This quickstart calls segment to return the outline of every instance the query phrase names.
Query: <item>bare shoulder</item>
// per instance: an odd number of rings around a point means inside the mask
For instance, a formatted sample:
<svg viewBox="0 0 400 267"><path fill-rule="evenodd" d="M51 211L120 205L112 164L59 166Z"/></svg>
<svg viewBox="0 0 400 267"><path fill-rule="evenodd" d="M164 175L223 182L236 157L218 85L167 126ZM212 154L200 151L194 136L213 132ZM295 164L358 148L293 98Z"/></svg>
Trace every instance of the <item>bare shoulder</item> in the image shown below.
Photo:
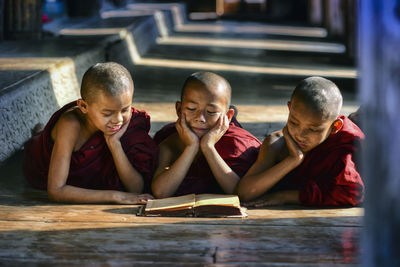
<svg viewBox="0 0 400 267"><path fill-rule="evenodd" d="M285 147L284 139L282 131L277 131L267 135L262 144L256 161L245 176L259 173L270 168L280 161L282 153L283 147Z"/></svg>
<svg viewBox="0 0 400 267"><path fill-rule="evenodd" d="M259 156L265 161L268 157L268 161L275 162L279 161L280 158L282 158L282 155L285 155L287 149L286 146L285 138L284 138L282 130L281 130L270 133L266 138L265 138L261 147Z"/></svg>
<svg viewBox="0 0 400 267"><path fill-rule="evenodd" d="M51 135L54 141L58 135L65 133L73 134L74 133L79 133L80 131L81 126L83 123L83 119L80 110L75 107L72 108L64 112L60 117L53 128L51 134Z"/></svg>
<svg viewBox="0 0 400 267"><path fill-rule="evenodd" d="M263 142L263 146L270 148L268 149L276 150L280 150L282 146L286 145L285 144L285 141L282 130L279 130L271 133L267 136L266 137Z"/></svg>

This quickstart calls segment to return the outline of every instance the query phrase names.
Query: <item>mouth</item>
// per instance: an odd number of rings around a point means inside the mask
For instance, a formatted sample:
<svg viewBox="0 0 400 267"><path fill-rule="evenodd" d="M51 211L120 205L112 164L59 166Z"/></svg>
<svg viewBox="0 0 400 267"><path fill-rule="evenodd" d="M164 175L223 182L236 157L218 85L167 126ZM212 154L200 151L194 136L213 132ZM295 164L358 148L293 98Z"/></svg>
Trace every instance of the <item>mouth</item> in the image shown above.
<svg viewBox="0 0 400 267"><path fill-rule="evenodd" d="M302 149L303 149L303 150L307 148L307 144L299 142L296 142L297 145Z"/></svg>
<svg viewBox="0 0 400 267"><path fill-rule="evenodd" d="M109 126L107 127L110 131L115 132L121 129L122 125L118 125L116 126L110 126L112 127Z"/></svg>
<svg viewBox="0 0 400 267"><path fill-rule="evenodd" d="M208 129L207 128L203 128L191 127L193 131L201 133L204 133L208 131Z"/></svg>

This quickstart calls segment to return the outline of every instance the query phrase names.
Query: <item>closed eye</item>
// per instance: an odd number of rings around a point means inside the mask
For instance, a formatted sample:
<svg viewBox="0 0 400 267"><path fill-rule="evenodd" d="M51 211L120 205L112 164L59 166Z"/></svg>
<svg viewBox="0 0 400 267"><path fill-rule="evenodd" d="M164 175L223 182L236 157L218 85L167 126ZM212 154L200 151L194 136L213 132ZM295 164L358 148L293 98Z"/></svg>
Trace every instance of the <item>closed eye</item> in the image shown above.
<svg viewBox="0 0 400 267"><path fill-rule="evenodd" d="M185 108L190 111L195 111L195 108L191 108L187 107Z"/></svg>

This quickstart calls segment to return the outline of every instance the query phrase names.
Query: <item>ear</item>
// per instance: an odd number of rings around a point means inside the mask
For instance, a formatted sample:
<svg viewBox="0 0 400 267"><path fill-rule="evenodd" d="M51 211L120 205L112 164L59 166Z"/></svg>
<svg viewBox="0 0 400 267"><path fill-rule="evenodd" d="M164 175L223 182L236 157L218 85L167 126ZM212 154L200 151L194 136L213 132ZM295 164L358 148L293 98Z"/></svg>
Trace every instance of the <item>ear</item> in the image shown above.
<svg viewBox="0 0 400 267"><path fill-rule="evenodd" d="M180 117L181 112L181 108L182 104L180 101L176 101L175 105L176 111L177 116Z"/></svg>
<svg viewBox="0 0 400 267"><path fill-rule="evenodd" d="M343 126L343 120L339 118L335 120L332 124L331 134L335 134L341 130Z"/></svg>
<svg viewBox="0 0 400 267"><path fill-rule="evenodd" d="M291 101L288 101L287 104L289 111L291 107Z"/></svg>
<svg viewBox="0 0 400 267"><path fill-rule="evenodd" d="M227 118L228 117L229 122L231 122L232 119L235 114L235 110L231 108L230 107L226 113Z"/></svg>
<svg viewBox="0 0 400 267"><path fill-rule="evenodd" d="M82 99L78 99L77 101L77 105L78 107L81 111L81 112L85 114L88 113L88 103Z"/></svg>

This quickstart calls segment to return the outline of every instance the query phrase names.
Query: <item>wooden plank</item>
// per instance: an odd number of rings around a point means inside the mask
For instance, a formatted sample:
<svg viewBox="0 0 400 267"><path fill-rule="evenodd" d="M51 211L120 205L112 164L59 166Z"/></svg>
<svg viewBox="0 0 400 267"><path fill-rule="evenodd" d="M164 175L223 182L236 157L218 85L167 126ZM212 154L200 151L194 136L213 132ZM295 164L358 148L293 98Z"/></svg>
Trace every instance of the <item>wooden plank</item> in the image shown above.
<svg viewBox="0 0 400 267"><path fill-rule="evenodd" d="M216 263L231 263L233 262L238 265L247 265L250 263L256 264L261 262L268 263L272 263L282 267L282 264L291 264L295 263L296 266L308 265L327 265L331 266L333 264L346 264L357 265L357 255L355 253L348 255L347 252L334 254L330 253L307 253L295 251L282 252L259 250L234 250L236 251L226 250L222 251L218 250L216 257Z"/></svg>
<svg viewBox="0 0 400 267"><path fill-rule="evenodd" d="M358 250L357 246L359 235L359 228L349 227L324 227L316 229L312 226L307 227L287 226L283 227L245 226L238 225L229 227L222 225L184 225L180 224L150 225L134 225L110 223L92 224L86 222L68 223L58 222L48 223L47 229L38 230L24 229L25 222L19 222L14 223L19 230L10 230L4 231L5 225L11 225L7 222L0 221L0 261L12 259L16 262L22 262L26 259L39 262L46 260L50 262L57 262L61 259L68 263L108 262L123 263L127 261L136 262L182 262L186 261L199 263L226 262L258 262L287 263L291 262L327 264L345 262L352 263L357 256ZM31 222L32 229L40 229L44 224L40 222Z"/></svg>
<svg viewBox="0 0 400 267"><path fill-rule="evenodd" d="M48 205L26 206L14 206L0 205L0 220L7 221L25 221L28 227L31 222L54 222L58 221L67 222L104 222L150 224L180 223L189 224L226 224L231 225L236 224L253 225L304 225L327 226L360 226L361 222L362 208L338 209L305 209L298 207L290 210L285 207L280 208L248 210L249 217L244 219L226 218L202 218L162 217L158 218L146 217L136 217L138 206L110 205L68 205L56 204Z"/></svg>

